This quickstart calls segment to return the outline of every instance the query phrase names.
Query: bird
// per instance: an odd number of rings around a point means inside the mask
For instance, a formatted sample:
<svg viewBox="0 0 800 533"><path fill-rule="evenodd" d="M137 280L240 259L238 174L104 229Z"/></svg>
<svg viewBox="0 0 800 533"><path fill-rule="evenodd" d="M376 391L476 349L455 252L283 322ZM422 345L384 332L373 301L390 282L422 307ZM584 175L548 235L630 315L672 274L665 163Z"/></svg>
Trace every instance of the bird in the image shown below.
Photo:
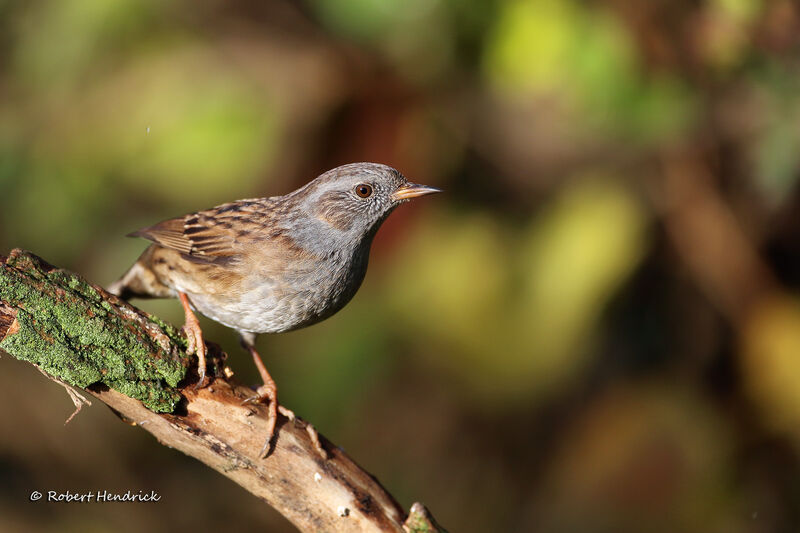
<svg viewBox="0 0 800 533"><path fill-rule="evenodd" d="M343 165L327 171L298 189L282 196L238 200L163 221L128 234L153 241L121 278L109 285L108 292L126 300L137 298L178 298L182 305L186 319L182 331L187 340L187 354L198 356L198 389L206 384L206 347L195 311L238 332L241 345L251 356L263 382L249 402L268 402L267 440L258 456L267 457L274 436L278 410L292 420L295 414L278 403L276 385L255 347L257 335L292 331L312 325L337 313L353 298L365 277L371 244L381 224L397 206L414 198L440 192L438 188L412 183L399 171L384 164L361 162ZM317 449L324 454L313 426L306 427Z"/></svg>

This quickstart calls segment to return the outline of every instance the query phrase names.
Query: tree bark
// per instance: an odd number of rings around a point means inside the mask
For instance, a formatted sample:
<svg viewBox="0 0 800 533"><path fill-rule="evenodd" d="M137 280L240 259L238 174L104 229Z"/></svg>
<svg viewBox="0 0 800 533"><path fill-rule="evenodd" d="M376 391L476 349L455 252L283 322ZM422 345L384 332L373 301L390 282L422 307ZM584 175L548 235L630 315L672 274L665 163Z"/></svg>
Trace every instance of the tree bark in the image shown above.
<svg viewBox="0 0 800 533"><path fill-rule="evenodd" d="M379 482L323 437L319 438L329 458L323 458L315 448L301 420L291 421L281 415L272 451L265 460L258 457L266 434L266 410L264 405L246 405L241 402L253 394L252 390L223 377L224 355L214 343L208 343L211 366L217 377L205 388L194 390L193 358L185 354L185 341L175 328L121 300L72 273L53 267L29 252L14 250L7 259L0 256L0 348L15 357L32 363L55 380L85 390L102 401L128 421L153 434L162 444L173 447L217 470L275 508L302 531L369 532L425 532L442 531L421 504L414 504L408 516Z"/></svg>

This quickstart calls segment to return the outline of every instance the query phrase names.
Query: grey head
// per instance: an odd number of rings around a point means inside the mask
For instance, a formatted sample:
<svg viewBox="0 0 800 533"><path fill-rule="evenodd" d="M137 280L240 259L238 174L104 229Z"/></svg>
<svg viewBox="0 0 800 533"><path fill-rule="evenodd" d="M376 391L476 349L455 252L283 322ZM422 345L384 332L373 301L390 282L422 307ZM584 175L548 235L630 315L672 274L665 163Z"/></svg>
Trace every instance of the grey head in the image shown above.
<svg viewBox="0 0 800 533"><path fill-rule="evenodd" d="M439 189L410 182L398 170L382 164L362 162L344 165L333 169L321 175L307 185L293 193L309 215L330 228L324 232L337 241L354 243L365 240L371 240L381 223L397 206L413 198L441 191Z"/></svg>

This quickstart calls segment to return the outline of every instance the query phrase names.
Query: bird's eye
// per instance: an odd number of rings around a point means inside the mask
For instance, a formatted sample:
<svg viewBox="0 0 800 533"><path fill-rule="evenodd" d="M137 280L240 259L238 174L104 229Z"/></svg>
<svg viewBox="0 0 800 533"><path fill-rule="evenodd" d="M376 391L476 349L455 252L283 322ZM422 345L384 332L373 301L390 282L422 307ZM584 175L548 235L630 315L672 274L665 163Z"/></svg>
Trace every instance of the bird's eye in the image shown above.
<svg viewBox="0 0 800 533"><path fill-rule="evenodd" d="M366 184L360 184L356 186L355 191L358 196L362 198L366 198L372 195L374 189L370 185Z"/></svg>

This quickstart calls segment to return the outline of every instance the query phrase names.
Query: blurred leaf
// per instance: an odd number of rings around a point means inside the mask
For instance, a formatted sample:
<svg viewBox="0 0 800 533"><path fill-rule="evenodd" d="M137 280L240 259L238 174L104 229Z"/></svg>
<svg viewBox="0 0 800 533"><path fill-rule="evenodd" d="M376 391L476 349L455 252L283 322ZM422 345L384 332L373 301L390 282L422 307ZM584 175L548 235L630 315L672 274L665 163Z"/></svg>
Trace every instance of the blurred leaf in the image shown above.
<svg viewBox="0 0 800 533"><path fill-rule="evenodd" d="M422 18L440 2L438 0L315 0L311 3L327 25L336 31L358 39L375 39L380 37L397 25L403 25L403 20L417 20Z"/></svg>
<svg viewBox="0 0 800 533"><path fill-rule="evenodd" d="M590 179L565 190L557 200L530 225L528 236L522 248L522 259L527 271L520 292L523 298L518 321L520 344L534 347L527 369L530 374L545 375L559 387L560 380L576 371L582 346L598 319L606 303L638 264L645 251L645 214L630 193L615 183Z"/></svg>
<svg viewBox="0 0 800 533"><path fill-rule="evenodd" d="M84 94L75 96L70 107L63 109L60 116L49 118L53 125L40 133L37 156L60 167L120 178L134 190L157 191L157 198L185 206L206 207L197 203L228 199L231 189L245 193L260 179L259 172L269 164L276 149L279 120L270 100L240 76L228 69L208 49L201 47L180 47L157 57L135 61L106 78L97 80Z"/></svg>
<svg viewBox="0 0 800 533"><path fill-rule="evenodd" d="M570 50L577 31L571 24L581 13L571 3L552 0L516 0L506 3L497 21L488 47L486 67L489 71L492 81L505 88L519 90L549 90L564 89L568 81L568 70L564 68L569 61Z"/></svg>
<svg viewBox="0 0 800 533"><path fill-rule="evenodd" d="M747 390L759 409L764 422L778 431L790 434L796 445L800 445L800 356L800 299L783 294L775 294L754 308L743 331L740 359L741 373Z"/></svg>
<svg viewBox="0 0 800 533"><path fill-rule="evenodd" d="M677 80L664 74L647 79L639 73L636 54L626 29L619 20L599 9L592 9L579 2L551 0L515 0L507 3L493 29L484 58L484 72L494 86L512 99L524 100L530 96L555 98L555 103L598 129L627 134L638 141L656 139L674 134L686 125L691 116L691 101L689 93L681 87Z"/></svg>
<svg viewBox="0 0 800 533"><path fill-rule="evenodd" d="M746 59L750 52L749 42L751 31L751 27L762 6L760 0L714 0L707 5L702 20L703 24L699 28L697 39L699 42L707 63L721 71L732 71Z"/></svg>
<svg viewBox="0 0 800 533"><path fill-rule="evenodd" d="M405 79L413 83L444 76L454 59L455 37L451 22L451 13L442 0L316 0L311 4L324 23L335 32L349 38L375 47L389 57Z"/></svg>
<svg viewBox="0 0 800 533"><path fill-rule="evenodd" d="M762 2L759 0L713 0L710 4L721 11L725 15L740 21L750 21L762 10Z"/></svg>
<svg viewBox="0 0 800 533"><path fill-rule="evenodd" d="M126 128L118 131L118 139L130 160L131 169L123 174L127 181L137 184L147 184L161 193L173 197L191 195L196 191L207 197L226 198L232 189L243 191L251 187L259 177L257 171L265 167L274 155L277 142L277 118L274 109L245 85L236 85L235 79L220 83L207 79L196 79L197 71L174 77L165 72L155 72L158 82L145 88L143 93L124 95L134 97L133 105L135 112ZM203 183L202 190L194 186Z"/></svg>
<svg viewBox="0 0 800 533"><path fill-rule="evenodd" d="M37 87L46 85L52 89L52 85L81 81L81 74L116 45L146 27L157 9L158 3L138 0L59 0L53 1L31 2L20 26L19 44L15 49L15 65L19 79L27 81Z"/></svg>
<svg viewBox="0 0 800 533"><path fill-rule="evenodd" d="M492 369L501 362L496 360L495 353L503 350L508 327L505 323L508 313L503 310L509 279L504 265L509 261L503 231L494 220L476 213L463 218L441 218L424 223L430 231L418 232L415 239L406 244L406 249L397 252L398 261L394 264L386 284L390 287L387 302L398 310L398 319L408 323L408 328L418 333L414 336L420 340L430 338L444 347L430 354L440 364L463 379L469 380L472 387L480 387L486 372L498 373ZM497 385L496 379L487 378L486 385L493 391Z"/></svg>
<svg viewBox="0 0 800 533"><path fill-rule="evenodd" d="M756 73L756 89L762 100L759 117L759 134L754 140L753 148L756 165L755 181L772 201L780 202L790 195L800 176L800 151L796 150L800 142L800 108L796 96L800 86L795 73L778 64L770 63Z"/></svg>
<svg viewBox="0 0 800 533"><path fill-rule="evenodd" d="M422 332L435 343L426 350L431 359L465 381L473 392L491 402L525 401L565 386L565 382L577 375L585 363L584 348L606 303L636 266L644 251L645 215L630 194L614 183L590 180L566 189L559 198L528 226L520 243L493 219L474 214L466 218L439 219L425 222L426 229L398 257L388 298L414 331ZM408 272L414 272L413 283L409 283Z"/></svg>

